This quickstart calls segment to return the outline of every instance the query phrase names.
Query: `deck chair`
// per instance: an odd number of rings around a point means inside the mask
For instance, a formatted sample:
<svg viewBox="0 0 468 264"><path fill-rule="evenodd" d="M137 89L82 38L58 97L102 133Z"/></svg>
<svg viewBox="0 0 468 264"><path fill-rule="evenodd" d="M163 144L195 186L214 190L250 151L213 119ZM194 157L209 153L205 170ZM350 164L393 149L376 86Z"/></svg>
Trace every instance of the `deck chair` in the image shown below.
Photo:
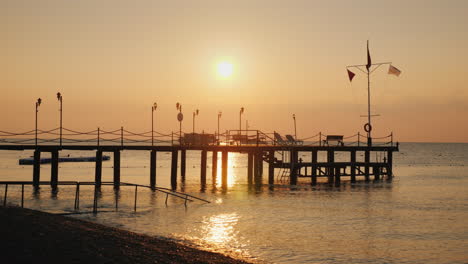
<svg viewBox="0 0 468 264"><path fill-rule="evenodd" d="M289 144L294 145L302 145L303 143L303 141L297 140L296 141L292 135L285 135L286 139L287 139Z"/></svg>
<svg viewBox="0 0 468 264"><path fill-rule="evenodd" d="M275 140L277 143L277 144L282 145L287 145L288 143L283 139L279 133L274 132L274 136Z"/></svg>

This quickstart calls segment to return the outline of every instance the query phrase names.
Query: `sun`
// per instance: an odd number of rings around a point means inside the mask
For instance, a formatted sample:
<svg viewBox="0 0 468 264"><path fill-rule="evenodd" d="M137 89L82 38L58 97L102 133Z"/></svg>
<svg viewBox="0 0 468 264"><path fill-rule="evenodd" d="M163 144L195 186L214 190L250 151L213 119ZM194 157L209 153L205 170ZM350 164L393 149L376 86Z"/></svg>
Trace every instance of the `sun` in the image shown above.
<svg viewBox="0 0 468 264"><path fill-rule="evenodd" d="M233 72L233 64L229 62L223 61L225 62L222 62L218 63L217 67L217 71L220 76L224 78L227 78L231 76Z"/></svg>

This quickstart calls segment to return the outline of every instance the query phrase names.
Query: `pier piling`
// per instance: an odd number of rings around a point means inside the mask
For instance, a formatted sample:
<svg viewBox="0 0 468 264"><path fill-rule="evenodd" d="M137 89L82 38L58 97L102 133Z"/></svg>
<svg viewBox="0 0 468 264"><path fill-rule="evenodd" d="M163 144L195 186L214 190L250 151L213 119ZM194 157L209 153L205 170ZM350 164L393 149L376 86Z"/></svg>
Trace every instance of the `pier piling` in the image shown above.
<svg viewBox="0 0 468 264"><path fill-rule="evenodd" d="M222 151L222 187L223 189L227 189L228 173L228 152L226 151Z"/></svg>
<svg viewBox="0 0 468 264"><path fill-rule="evenodd" d="M207 152L206 150L202 150L201 155L201 166L200 164L201 170L201 177L200 175L201 188L204 189L206 188L206 180L207 162Z"/></svg>
<svg viewBox="0 0 468 264"><path fill-rule="evenodd" d="M39 188L40 176L40 169L41 151L37 149L34 152L34 156L33 175L33 184L35 188Z"/></svg>
<svg viewBox="0 0 468 264"><path fill-rule="evenodd" d="M327 159L328 167L327 165L328 175L328 184L332 185L334 182L335 169L332 165L334 162L335 158L334 151L332 150L328 150L327 153Z"/></svg>
<svg viewBox="0 0 468 264"><path fill-rule="evenodd" d="M269 167L268 168L268 183L271 185L275 184L274 183L274 163L273 165L275 153L274 151L269 151L268 154Z"/></svg>
<svg viewBox="0 0 468 264"><path fill-rule="evenodd" d="M150 186L152 190L154 190L156 186L156 174L157 156L157 151L155 150L151 150L150 155Z"/></svg>
<svg viewBox="0 0 468 264"><path fill-rule="evenodd" d="M290 185L297 185L297 177L298 179L297 171L298 153L297 151L290 151L290 159L291 163L290 172Z"/></svg>
<svg viewBox="0 0 468 264"><path fill-rule="evenodd" d="M312 164L311 169L311 185L315 186L316 184L317 186L317 167L318 151L314 150L313 152L312 150L312 155L311 160Z"/></svg>
<svg viewBox="0 0 468 264"><path fill-rule="evenodd" d="M369 165L370 159L370 152L371 151L367 150L365 152L365 171L364 175L365 177L365 181L368 182L370 181L370 169Z"/></svg>
<svg viewBox="0 0 468 264"><path fill-rule="evenodd" d="M171 165L171 186L172 190L176 190L177 188L177 176L178 150L176 149L174 150L172 150Z"/></svg>
<svg viewBox="0 0 468 264"><path fill-rule="evenodd" d="M218 153L217 151L213 151L212 156L212 185L215 186L216 186L217 179L218 157Z"/></svg>
<svg viewBox="0 0 468 264"><path fill-rule="evenodd" d="M181 151L181 173L182 181L185 182L186 172L186 150L184 149L182 150Z"/></svg>
<svg viewBox="0 0 468 264"><path fill-rule="evenodd" d="M356 164L355 166L356 160L356 151L351 151L350 157L351 163L351 172L350 170L351 183L355 183L356 181Z"/></svg>
<svg viewBox="0 0 468 264"><path fill-rule="evenodd" d="M388 151L387 154L387 180L391 181L393 176L392 166L393 162L393 153L392 151Z"/></svg>
<svg viewBox="0 0 468 264"><path fill-rule="evenodd" d="M248 152L248 167L247 165L248 170L247 177L248 184L249 186L253 184L253 172L254 154L252 152Z"/></svg>
<svg viewBox="0 0 468 264"><path fill-rule="evenodd" d="M262 184L262 180L261 169L260 167L262 162L263 162L262 158L261 153L255 153L254 156L254 182L255 186L261 186Z"/></svg>
<svg viewBox="0 0 468 264"><path fill-rule="evenodd" d="M339 187L341 182L341 168L337 166L336 168L335 166L335 187Z"/></svg>
<svg viewBox="0 0 468 264"><path fill-rule="evenodd" d="M96 187L100 188L102 181L102 158L103 154L102 150L97 150L96 152L95 171L95 181Z"/></svg>
<svg viewBox="0 0 468 264"><path fill-rule="evenodd" d="M55 189L57 188L58 180L58 168L59 158L59 154L58 150L55 150L51 152L51 181L50 183L52 188Z"/></svg>
<svg viewBox="0 0 468 264"><path fill-rule="evenodd" d="M120 150L115 150L114 153L114 162L113 175L114 187L115 189L119 189L120 185L120 157L121 155Z"/></svg>

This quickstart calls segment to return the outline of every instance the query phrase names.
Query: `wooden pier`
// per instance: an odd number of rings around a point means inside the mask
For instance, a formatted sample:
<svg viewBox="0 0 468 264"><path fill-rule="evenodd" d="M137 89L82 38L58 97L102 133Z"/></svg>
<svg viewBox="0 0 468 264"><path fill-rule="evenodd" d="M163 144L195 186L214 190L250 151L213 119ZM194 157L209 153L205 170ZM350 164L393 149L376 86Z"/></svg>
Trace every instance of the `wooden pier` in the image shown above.
<svg viewBox="0 0 468 264"><path fill-rule="evenodd" d="M110 151L114 154L113 183L115 188L119 188L121 171L121 151L128 150L149 151L150 174L149 179L149 186L155 190L157 176L156 167L158 152L171 152L171 167L170 180L172 189L176 191L178 180L179 152L180 154L180 176L184 179L186 175L186 151L201 151L200 164L201 168L200 175L200 184L202 190L206 188L207 182L207 153L212 151L212 183L216 185L218 162L218 153L221 153L221 185L223 189L227 189L228 171L228 159L229 153L242 153L247 155L247 170L246 174L248 185L263 186L263 165L268 164L268 185L279 183L275 179L275 169L283 172L282 180L287 179L289 185L297 185L299 178L305 177L310 178L310 184L315 186L318 182L318 178L326 178L329 185L339 186L343 177L349 178L351 182L356 182L360 176L366 181L374 180L378 181L384 177L388 180L392 180L393 152L399 149L398 144L387 146L347 146L339 145L335 146L323 145L312 146L294 145L259 144L239 145L188 145L154 146L142 145L53 145L16 145L8 144L0 146L0 150L34 150L34 160L32 180L34 186L38 187L41 182L40 167L40 160L42 152L50 152L52 158L50 184L54 189L59 181L59 154L61 150L88 151L96 151L95 182L98 187L102 181L102 154ZM348 159L344 161L335 161L335 154L339 152L348 154ZM382 161L371 161L371 154L377 152L384 156ZM317 161L321 153L326 154L326 161ZM310 161L304 161L299 158L305 154L310 157ZM358 153L364 155L364 161L357 161Z"/></svg>

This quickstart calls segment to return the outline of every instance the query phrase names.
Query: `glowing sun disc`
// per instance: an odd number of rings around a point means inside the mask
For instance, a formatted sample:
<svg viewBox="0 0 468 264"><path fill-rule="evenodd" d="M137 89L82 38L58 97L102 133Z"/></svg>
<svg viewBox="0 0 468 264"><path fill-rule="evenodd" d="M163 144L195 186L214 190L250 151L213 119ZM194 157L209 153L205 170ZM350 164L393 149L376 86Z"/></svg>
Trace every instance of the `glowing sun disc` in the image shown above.
<svg viewBox="0 0 468 264"><path fill-rule="evenodd" d="M231 63L227 62L222 62L217 65L217 69L218 73L221 77L226 78L232 75L233 71L233 66Z"/></svg>

